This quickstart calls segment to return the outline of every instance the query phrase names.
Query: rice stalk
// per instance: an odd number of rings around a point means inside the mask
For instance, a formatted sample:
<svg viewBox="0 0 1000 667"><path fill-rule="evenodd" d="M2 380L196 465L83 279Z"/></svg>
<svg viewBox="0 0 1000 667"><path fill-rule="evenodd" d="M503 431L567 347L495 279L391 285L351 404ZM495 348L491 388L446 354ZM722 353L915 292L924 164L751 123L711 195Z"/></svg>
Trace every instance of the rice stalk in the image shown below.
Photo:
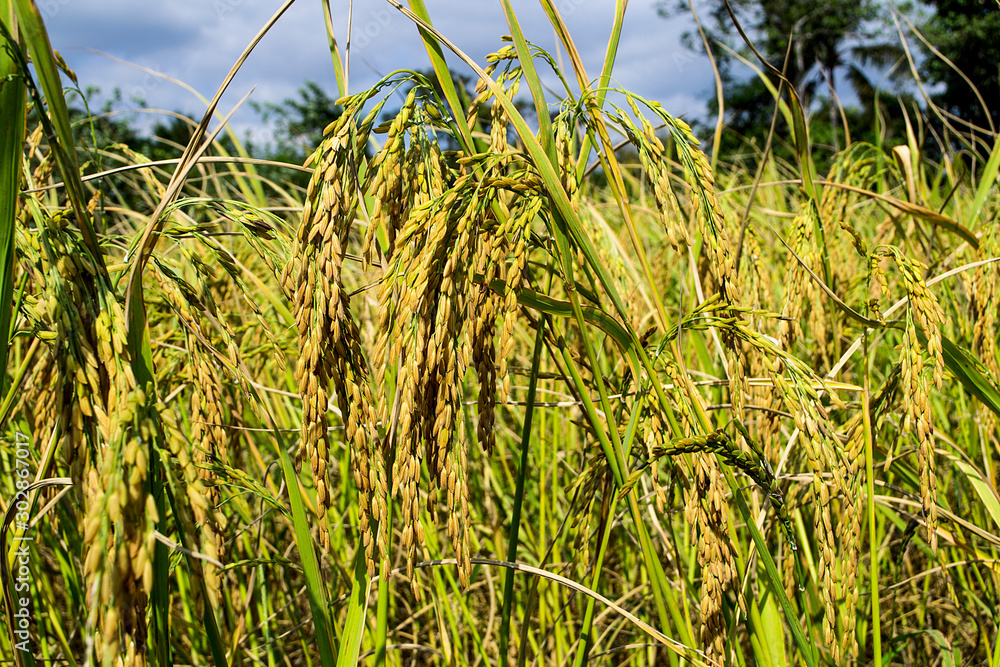
<svg viewBox="0 0 1000 667"><path fill-rule="evenodd" d="M330 383L334 384L337 400L347 421L347 440L352 444L354 476L360 492L359 516L368 560L369 576L373 575L376 553L381 560L385 551L385 527L373 536L368 527L373 521L377 525L385 511L385 471L378 452L379 438L374 419L375 409L368 378L369 373L360 349L358 328L350 313L350 299L343 287L341 271L357 198L347 161L352 152L363 150L365 136L358 134L350 121L352 114L345 113L313 156L316 164L292 255L283 277L286 288L293 293L301 354L296 370L296 378L301 388L304 408L301 456L309 459L316 485L318 520L322 523L332 501L327 467L330 455L327 414ZM329 547L327 530L320 530L320 542Z"/></svg>
<svg viewBox="0 0 1000 667"><path fill-rule="evenodd" d="M996 309L988 304L995 304L1000 297L1000 275L994 263L978 267L973 274L969 305L970 317L973 323L972 338L972 351L981 360L988 372L995 380L1000 377L1000 352L997 345L998 329ZM1000 256L1000 227L994 219L984 230L978 256L984 259ZM996 414L984 415L986 433L994 432L999 424Z"/></svg>
<svg viewBox="0 0 1000 667"><path fill-rule="evenodd" d="M918 468L921 503L926 525L928 543L934 552L937 547L937 504L935 463L934 428L930 405L931 388L942 389L944 366L942 351L941 327L944 322L944 313L937 299L927 289L923 276L925 267L918 261L904 257L898 249L892 246L880 246L872 250L870 266L877 267L879 258L889 259L895 263L910 306L906 315L900 356L903 405L905 416L901 431L908 433L914 431L917 442ZM885 291L886 277L882 271L872 270ZM918 334L918 327L926 339L926 345L921 345ZM929 363L925 365L924 350Z"/></svg>

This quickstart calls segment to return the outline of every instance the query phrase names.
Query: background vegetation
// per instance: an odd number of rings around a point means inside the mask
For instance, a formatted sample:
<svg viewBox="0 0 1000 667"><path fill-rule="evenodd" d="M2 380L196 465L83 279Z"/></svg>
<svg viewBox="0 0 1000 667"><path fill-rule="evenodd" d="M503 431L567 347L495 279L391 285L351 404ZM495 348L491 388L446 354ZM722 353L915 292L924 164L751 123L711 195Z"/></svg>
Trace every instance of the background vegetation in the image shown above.
<svg viewBox="0 0 1000 667"><path fill-rule="evenodd" d="M485 71L434 30L421 1L395 6L420 29L433 69L394 73L367 91L340 90L338 100L307 84L299 100L261 109L284 129L266 156L227 133L215 109L241 58L199 121L178 118L155 129L156 142L101 114L81 113L33 2L0 1L5 48L0 54L0 241L0 330L9 331L0 417L8 445L0 452L6 628L1 650L15 665L312 665L393 664L1000 665L998 443L1000 418L998 172L996 46L983 41L999 11L985 4L940 3L923 36L897 12L898 42L873 29L880 7L860 3L839 14L788 3L743 5L714 12L712 33L725 40L739 21L754 49L718 49L721 123L699 138L659 104L610 87L626 4L619 1L602 72L587 72L554 2L541 1L572 67L565 72L528 40L509 2ZM846 111L816 77L852 68L871 88L857 87L861 110ZM862 65L890 61L911 78L907 87L879 92ZM726 61L753 62L759 79L732 82ZM343 58L330 27L332 65L343 83ZM559 94L541 86L540 69L558 74ZM984 68L956 79L949 62Z"/></svg>

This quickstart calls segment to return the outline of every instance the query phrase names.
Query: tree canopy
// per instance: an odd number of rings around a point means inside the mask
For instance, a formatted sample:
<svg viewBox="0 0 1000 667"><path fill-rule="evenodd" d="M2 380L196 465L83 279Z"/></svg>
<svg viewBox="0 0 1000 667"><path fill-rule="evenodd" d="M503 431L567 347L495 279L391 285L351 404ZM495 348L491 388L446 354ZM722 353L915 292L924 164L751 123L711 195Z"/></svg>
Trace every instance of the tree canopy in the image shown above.
<svg viewBox="0 0 1000 667"><path fill-rule="evenodd" d="M743 80L734 74L738 53L753 61L757 60L744 45L730 15L730 8L760 54L790 82L805 109L819 112L811 125L838 150L841 135L836 86L847 81L861 105L860 110L848 110L846 116L866 120L874 128L874 87L869 78L871 67L884 67L900 56L901 49L881 37L883 5L876 0L841 1L837 0L731 0L728 8L725 0L710 0L706 32L724 82L727 132L722 150L734 150L746 139L761 142L769 129L775 104L773 96L759 76ZM710 111L717 114L718 104L714 99L709 102ZM660 13L667 14L664 3ZM689 35L688 45L695 48Z"/></svg>
<svg viewBox="0 0 1000 667"><path fill-rule="evenodd" d="M933 102L946 111L985 129L1000 127L1000 9L994 0L930 0L937 12L922 25L922 34L938 53L923 44L924 58L920 72L928 83L943 85L943 90L932 96Z"/></svg>

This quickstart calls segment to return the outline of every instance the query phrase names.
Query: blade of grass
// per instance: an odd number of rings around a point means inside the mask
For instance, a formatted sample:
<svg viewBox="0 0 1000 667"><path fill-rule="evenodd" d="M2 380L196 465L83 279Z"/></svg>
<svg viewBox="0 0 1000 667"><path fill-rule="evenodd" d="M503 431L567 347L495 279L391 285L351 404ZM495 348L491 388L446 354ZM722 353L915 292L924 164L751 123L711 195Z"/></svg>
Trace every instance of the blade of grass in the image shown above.
<svg viewBox="0 0 1000 667"><path fill-rule="evenodd" d="M310 533L308 520L298 480L290 457L284 446L279 431L275 428L274 432L277 438L281 467L290 499L293 529L305 577L307 594L315 628L315 633L320 655L320 664L324 667L333 667L337 664L334 655L330 620L328 614L329 605Z"/></svg>
<svg viewBox="0 0 1000 667"><path fill-rule="evenodd" d="M687 4L691 12L710 63L712 67L715 81L715 87L717 111L716 125L713 134L711 164L713 173L717 173L725 114L725 104L723 90L723 82L721 73L707 36L693 3L689 0ZM765 166L762 160L761 169ZM774 123L772 121L772 133Z"/></svg>
<svg viewBox="0 0 1000 667"><path fill-rule="evenodd" d="M75 151L75 144L61 80L46 29L36 4L30 0L13 0L13 6L25 45L32 59L48 108L48 121L51 125L51 148L66 186L67 198L73 210L85 243L95 263L101 279L107 281L107 272L87 208ZM46 117L45 111L39 107L38 111L40 120ZM22 68L22 76L28 77L29 73L25 64Z"/></svg>
<svg viewBox="0 0 1000 667"><path fill-rule="evenodd" d="M424 4L423 0L408 0L411 8L409 14L396 0L389 0L391 4L408 16L418 19L417 24L434 71L447 101L451 109L461 136L457 137L469 153L475 153L472 149L475 145L470 129L464 121L465 115L441 46L442 42L440 35L432 27L429 15ZM480 68L477 73L486 76Z"/></svg>
<svg viewBox="0 0 1000 667"><path fill-rule="evenodd" d="M0 371L6 376L9 347L8 333L11 327L14 269L17 260L14 242L18 194L20 189L21 161L25 131L26 85L23 77L18 70L18 62L13 58L11 51L20 49L20 45L6 40L0 51L0 125L5 129L0 135L0 253L0 329L5 338L0 344ZM11 3L7 0L0 5L0 18L11 36L16 36Z"/></svg>
<svg viewBox="0 0 1000 667"><path fill-rule="evenodd" d="M871 615L874 665L882 665L880 598L878 577L879 567L879 560L877 528L875 512L874 475L874 449L869 407L870 387L870 373L868 367L868 335L866 330L864 334L865 342L865 370L864 375L865 389L862 395L862 410L865 445L866 486L868 522L870 567L870 585Z"/></svg>
<svg viewBox="0 0 1000 667"><path fill-rule="evenodd" d="M569 33L550 0L545 0L543 5L548 13L559 18L555 24L561 40L574 59L574 66L583 94L592 89L595 98L591 108L599 110L603 109L614 64L617 56L627 2L622 0L615 0L615 14L601 73L595 88L591 89L582 64ZM591 150L594 146L593 137L588 133L583 140L580 151L577 168L580 178L584 173Z"/></svg>
<svg viewBox="0 0 1000 667"><path fill-rule="evenodd" d="M997 183L998 171L1000 171L1000 138L995 143L989 159L979 178L979 184L972 205L972 215L968 222L969 227L974 227L979 218L990 191L995 187ZM991 118L988 114L986 118Z"/></svg>
<svg viewBox="0 0 1000 667"><path fill-rule="evenodd" d="M581 177L596 133L603 151L598 154L599 162L607 175L612 192L647 282L658 322L662 327L667 325L666 314L646 252L635 223L630 202L621 167L616 157L616 150L611 140L602 110L612 67L615 60L627 3L617 2L614 24L605 59L604 67L596 90L592 89L580 56L573 40L561 16L551 0L542 0L542 4L561 41L570 55L581 90L581 95L590 115L590 123L581 150L578 162L578 172ZM532 68L524 72L529 83L537 76ZM518 31L513 34L516 45L524 40ZM540 135L544 141L549 135L540 130ZM541 85L539 81L538 88L541 94Z"/></svg>
<svg viewBox="0 0 1000 667"><path fill-rule="evenodd" d="M538 135L541 145L550 165L555 165L557 160L555 153L548 106L545 100L543 87L534 65L534 60L520 27L519 22L509 0L501 0L501 4L518 56L524 75L524 79L527 83L535 106L536 116L539 126Z"/></svg>
<svg viewBox="0 0 1000 667"><path fill-rule="evenodd" d="M992 520L1000 527L1000 495L986 476L978 468L962 458L948 455L949 459L959 468L975 491Z"/></svg>
<svg viewBox="0 0 1000 667"><path fill-rule="evenodd" d="M942 356L946 365L967 391L978 399L1000 417L1000 388L978 369L984 368L982 363L972 355L964 351L946 337L941 336ZM918 331L918 338L923 338L922 331ZM926 344L926 340L922 340L922 344Z"/></svg>
<svg viewBox="0 0 1000 667"><path fill-rule="evenodd" d="M541 318L538 325L530 375L522 433L520 459L517 476L513 510L509 526L507 561L517 562L518 541L525 483L528 470L528 453L531 440L531 431L537 385L544 340L546 319ZM505 664L508 656L510 625L510 617L513 603L514 585L514 572L505 570L504 587L499 638L499 664Z"/></svg>
<svg viewBox="0 0 1000 667"><path fill-rule="evenodd" d="M619 494L615 494L611 497L609 505L604 511L604 520L601 527L601 537L593 569L593 574L589 585L592 590L597 590L604 568L604 560L607 552L612 525L619 501ZM585 665L594 640L593 635L593 625L596 599L589 597L582 621L579 641L574 660L573 667L581 667Z"/></svg>
<svg viewBox="0 0 1000 667"><path fill-rule="evenodd" d="M343 97L347 95L348 83L343 63L341 58L339 46L336 39L329 0L321 0L327 37L334 68L335 76L337 83L339 96Z"/></svg>
<svg viewBox="0 0 1000 667"><path fill-rule="evenodd" d="M369 594L371 582L368 575L364 548L359 544L356 551L353 572L354 577L349 600L347 618L341 638L337 660L337 667L353 667L358 664L362 640L364 633Z"/></svg>

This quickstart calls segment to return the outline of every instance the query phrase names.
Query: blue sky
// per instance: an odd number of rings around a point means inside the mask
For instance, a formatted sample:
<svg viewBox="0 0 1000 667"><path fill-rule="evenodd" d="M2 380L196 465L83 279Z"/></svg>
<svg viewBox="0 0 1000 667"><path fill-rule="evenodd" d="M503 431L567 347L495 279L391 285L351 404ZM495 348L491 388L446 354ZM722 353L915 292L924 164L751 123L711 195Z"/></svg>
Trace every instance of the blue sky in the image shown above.
<svg viewBox="0 0 1000 667"><path fill-rule="evenodd" d="M54 46L77 73L81 87L99 86L105 96L120 87L127 108L134 108L130 98L142 98L151 106L199 117L204 107L195 95L171 83L88 50L94 49L184 82L210 99L241 51L282 3L276 0L37 0ZM687 14L665 21L656 14L655 0L634 0L628 4L622 41L614 74L620 85L646 98L660 101L670 113L691 118L704 115L705 101L713 92L712 70L706 57L686 50L680 36L694 25ZM322 5L315 0L298 0L257 47L222 101L221 110L226 112L253 87L252 100L277 102L293 96L306 79L316 81L333 95L336 88L323 22ZM354 4L350 90L355 93L395 69L421 69L430 65L413 24L382 0L357 0ZM491 0L425 0L435 26L482 65L485 54L497 50L507 29L499 3ZM599 73L614 12L614 0L556 0L592 77ZM535 0L514 0L513 5L528 39L547 48L554 48L553 30ZM332 0L334 23L341 45L346 39L348 2ZM258 118L249 108L236 113L234 124L240 134L257 128ZM463 67L454 56L448 62L456 69Z"/></svg>

